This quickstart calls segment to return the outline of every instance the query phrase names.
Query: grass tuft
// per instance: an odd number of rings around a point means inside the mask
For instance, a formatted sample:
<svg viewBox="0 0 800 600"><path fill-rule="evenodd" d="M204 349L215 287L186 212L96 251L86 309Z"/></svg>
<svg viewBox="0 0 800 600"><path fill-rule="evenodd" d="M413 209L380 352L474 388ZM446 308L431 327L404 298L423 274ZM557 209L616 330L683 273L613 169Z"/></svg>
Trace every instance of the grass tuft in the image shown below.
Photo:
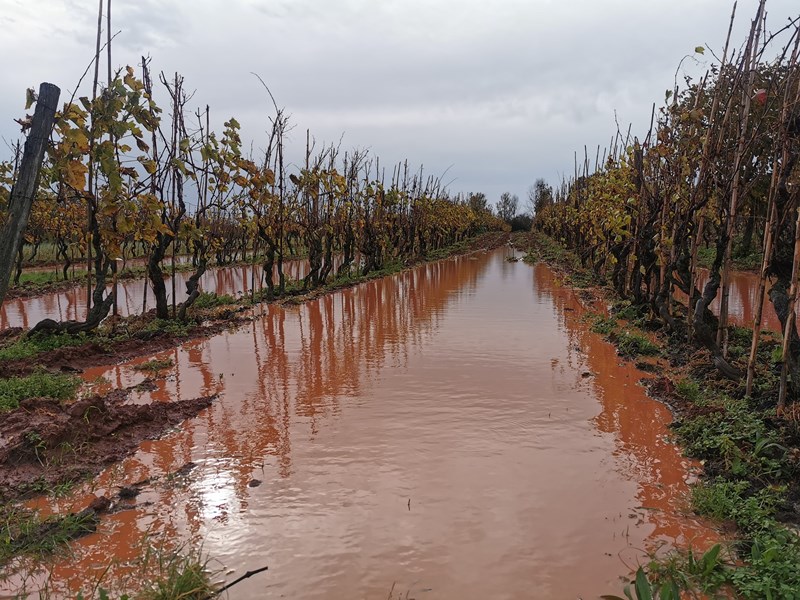
<svg viewBox="0 0 800 600"><path fill-rule="evenodd" d="M55 516L42 520L36 512L6 506L0 510L0 565L6 565L15 557L21 555L43 557L55 553L70 541L89 533L94 532L97 526L98 518L94 511L85 511L64 516Z"/></svg>
<svg viewBox="0 0 800 600"><path fill-rule="evenodd" d="M81 384L81 380L77 376L38 372L25 377L15 377L7 379L0 379L0 412L12 410L18 407L21 401L30 398L44 397L62 400L68 400L74 398L77 391Z"/></svg>
<svg viewBox="0 0 800 600"><path fill-rule="evenodd" d="M168 369L174 366L174 362L170 357L165 359L153 359L134 366L133 369L138 371L149 372L155 374L162 370Z"/></svg>
<svg viewBox="0 0 800 600"><path fill-rule="evenodd" d="M139 600L202 600L214 596L215 589L211 581L212 573L208 566L208 560L203 557L201 551L195 550L185 554L180 551L166 551L162 549L148 550L143 559L143 570L150 575L142 590L135 597Z"/></svg>
<svg viewBox="0 0 800 600"><path fill-rule="evenodd" d="M659 347L644 335L626 330L622 330L614 333L614 339L620 355L627 357L646 356L654 356L660 353Z"/></svg>
<svg viewBox="0 0 800 600"><path fill-rule="evenodd" d="M66 334L48 334L40 333L32 336L27 336L16 339L13 343L0 347L0 361L20 360L35 356L40 353L64 347L83 345L88 339L85 334L76 335L74 336Z"/></svg>
<svg viewBox="0 0 800 600"><path fill-rule="evenodd" d="M196 299L191 308L200 309L205 309L214 308L219 306L234 305L239 303L233 296L226 294L217 294L213 292L202 292Z"/></svg>
<svg viewBox="0 0 800 600"><path fill-rule="evenodd" d="M597 315L593 320L591 327L591 331L603 335L609 335L617 328L617 322L615 318L611 317L606 318L601 315Z"/></svg>

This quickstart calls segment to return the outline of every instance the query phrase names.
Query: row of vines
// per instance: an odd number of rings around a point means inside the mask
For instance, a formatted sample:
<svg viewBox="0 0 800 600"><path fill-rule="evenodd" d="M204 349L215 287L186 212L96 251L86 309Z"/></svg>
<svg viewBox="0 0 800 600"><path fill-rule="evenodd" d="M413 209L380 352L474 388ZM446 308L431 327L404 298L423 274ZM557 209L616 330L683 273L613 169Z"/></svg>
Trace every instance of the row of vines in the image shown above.
<svg viewBox="0 0 800 600"><path fill-rule="evenodd" d="M800 166L800 18L792 20L771 34L767 28L766 1L761 0L744 43L737 49L731 42L736 10L731 17L725 48L699 80L684 75L685 84L667 92L664 106L653 113L650 129L643 141L618 132L600 159L599 148L593 173L587 152L581 165L576 157L575 173L537 213L534 226L575 250L584 262L606 278L621 296L651 309L651 314L672 332L707 349L719 373L746 385L746 394L753 394L762 315L760 309L754 320L752 342L747 367L733 364L729 357L729 291L732 264L737 255L760 250L760 284L756 306L761 307L767 294L784 330L779 408L800 393L800 340L794 319L800 269ZM706 246L713 256L709 270L700 269L698 254ZM716 299L720 302L717 315L709 308ZM697 56L707 54L704 47L696 48Z"/></svg>
<svg viewBox="0 0 800 600"><path fill-rule="evenodd" d="M42 242L53 245L65 275L77 259L89 272L86 322L41 322L38 328L75 333L95 328L108 314L115 296L109 285L120 259L134 254L145 258L157 317L182 319L200 292L199 280L209 265L246 259L262 264L267 299L286 293L285 258L299 254L306 255L311 267L302 283L303 290L322 286L332 278L353 272L363 275L382 269L388 260L410 260L483 231L505 229L505 224L488 210L479 210L465 198L450 196L439 179L410 168L407 162L386 167L364 150L343 151L336 144L318 147L306 131L306 153L299 167L289 168L283 149L292 128L284 111L275 104L267 122L268 141L259 154L244 151L239 123L231 117L220 132L212 131L210 108L192 109L182 76L159 76L155 82L147 59L143 58L138 72L130 66L111 75L106 87L96 85L92 96L72 98L59 110L24 241L34 254ZM185 301L169 307L167 265L178 254L190 255L194 270L188 280ZM0 218L7 203L18 165L18 158L0 164ZM169 100L166 112L155 102L158 94ZM37 100L33 90L28 91L27 109ZM30 119L20 119L24 131ZM265 85L266 98L273 97Z"/></svg>

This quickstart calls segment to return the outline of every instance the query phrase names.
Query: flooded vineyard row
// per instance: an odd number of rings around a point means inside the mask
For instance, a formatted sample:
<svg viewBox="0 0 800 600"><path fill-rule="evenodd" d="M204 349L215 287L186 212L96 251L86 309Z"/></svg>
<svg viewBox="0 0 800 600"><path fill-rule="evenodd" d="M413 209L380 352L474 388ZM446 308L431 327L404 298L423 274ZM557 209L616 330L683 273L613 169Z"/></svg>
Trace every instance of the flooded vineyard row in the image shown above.
<svg viewBox="0 0 800 600"><path fill-rule="evenodd" d="M560 286L547 266L506 262L503 249L433 263L293 307L264 306L251 325L155 355L174 364L154 383L134 393L131 402L160 402L218 393L213 405L160 440L146 441L137 453L64 499L42 506L47 510L82 509L94 494L115 494L119 486L149 480L135 502L103 519L98 532L73 543L73 557L26 573L33 588L49 574L52 586L75 590L103 572L107 582L126 579L125 562L134 560L143 544L195 542L233 577L268 564L269 571L236 586L237 597L386 598L392 588L417 598L587 598L620 591L619 580L650 552L681 546L708 547L716 534L683 510L692 466L668 440L669 409L647 397L637 382L644 374L618 357L613 347L589 330L575 292ZM132 368L146 357L126 364L91 369L83 376L97 388L130 386L146 377Z"/></svg>
<svg viewBox="0 0 800 600"><path fill-rule="evenodd" d="M11 327L31 327L44 318L61 320L86 318L86 287L77 286L68 290L26 298L7 299L0 308L0 329ZM204 274L200 282L201 290L235 296L251 293L255 282L256 291L261 289L262 267L258 265L212 268ZM729 313L733 324L752 328L758 286L757 276L749 272L732 272L731 279ZM118 285L118 313L123 316L140 314L144 305L151 309L154 303L152 292L146 290L146 279L121 280ZM301 279L308 271L308 263L304 259L285 262L284 271L288 279ZM780 324L769 300L765 297L761 327L775 331L780 331ZM179 271L176 275L176 301L179 302L186 298L185 285L191 273ZM718 299L711 304L711 311L718 312ZM699 284L701 288L705 283L705 274L701 274ZM167 292L171 303L171 285L168 281Z"/></svg>

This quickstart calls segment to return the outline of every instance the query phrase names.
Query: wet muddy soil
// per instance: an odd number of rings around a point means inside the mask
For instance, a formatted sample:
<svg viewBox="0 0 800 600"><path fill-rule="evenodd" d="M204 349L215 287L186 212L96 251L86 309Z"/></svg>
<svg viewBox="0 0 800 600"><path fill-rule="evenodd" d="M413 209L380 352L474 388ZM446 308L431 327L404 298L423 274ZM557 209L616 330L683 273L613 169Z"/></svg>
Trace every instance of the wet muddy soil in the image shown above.
<svg viewBox="0 0 800 600"><path fill-rule="evenodd" d="M0 501L5 502L38 491L50 489L57 485L85 479L100 472L105 467L121 460L135 451L142 441L157 438L186 419L196 416L201 410L210 406L214 398L210 396L164 403L156 402L143 405L124 404L130 390L116 390L106 395L97 395L66 405L56 400L36 398L23 401L17 409L0 415Z"/></svg>
<svg viewBox="0 0 800 600"><path fill-rule="evenodd" d="M187 327L184 332L177 334L162 330L142 330L129 337L111 340L89 341L79 346L68 346L40 353L34 357L0 362L0 378L17 377L24 376L41 369L64 372L81 372L88 367L111 364L177 346L189 340L211 336L232 328L243 325L251 319L229 310L221 317L211 321ZM16 335L24 335L24 330L18 330Z"/></svg>

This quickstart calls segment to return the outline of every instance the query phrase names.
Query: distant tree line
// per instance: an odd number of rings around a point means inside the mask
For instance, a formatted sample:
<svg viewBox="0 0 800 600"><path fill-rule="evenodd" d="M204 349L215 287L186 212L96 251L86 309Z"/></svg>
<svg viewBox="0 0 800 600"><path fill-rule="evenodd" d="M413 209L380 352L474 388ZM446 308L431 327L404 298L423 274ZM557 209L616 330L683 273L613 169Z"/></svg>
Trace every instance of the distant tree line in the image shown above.
<svg viewBox="0 0 800 600"><path fill-rule="evenodd" d="M534 216L542 212L554 203L554 195L553 188L544 179L540 178L528 189L528 198L523 212L519 213L520 201L518 196L509 192L502 193L496 205L496 216L512 227L512 231L531 231ZM469 196L468 202L473 211L477 213L484 212L495 214L484 193L476 193Z"/></svg>

